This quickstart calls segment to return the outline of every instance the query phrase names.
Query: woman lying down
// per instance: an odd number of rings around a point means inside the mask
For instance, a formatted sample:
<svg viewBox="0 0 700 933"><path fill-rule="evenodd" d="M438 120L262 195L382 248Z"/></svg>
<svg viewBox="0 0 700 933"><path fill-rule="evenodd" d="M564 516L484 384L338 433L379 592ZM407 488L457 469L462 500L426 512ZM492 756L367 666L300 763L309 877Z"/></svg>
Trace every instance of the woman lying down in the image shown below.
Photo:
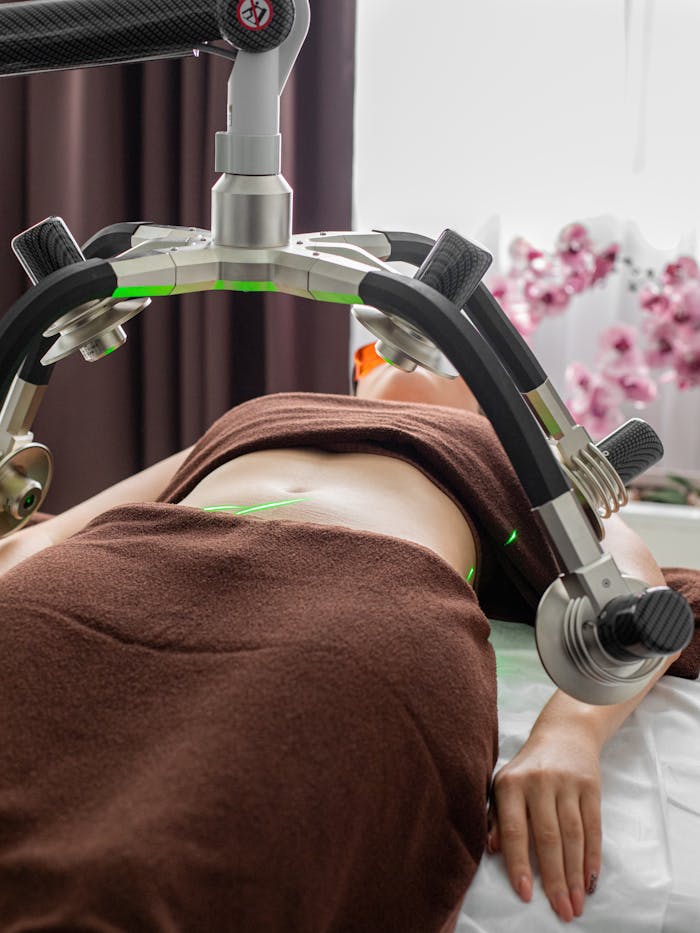
<svg viewBox="0 0 700 933"><path fill-rule="evenodd" d="M517 756L493 777L497 753L496 673L487 616L533 621L538 598L558 572L555 557L495 434L464 383L378 365L359 381L357 397L289 392L246 401L219 419L197 444L87 501L0 544L0 706L3 724L0 757L0 914L3 930L429 933L454 930L461 902L486 847L502 859L525 912L535 883L543 885L553 910L567 922L582 913L601 876L599 752L642 697L613 707L590 707L556 691ZM614 517L605 540L621 568L655 586L666 578L636 536ZM696 640L664 669L681 676L698 676L700 649ZM676 570L665 575L700 611L698 573Z"/></svg>

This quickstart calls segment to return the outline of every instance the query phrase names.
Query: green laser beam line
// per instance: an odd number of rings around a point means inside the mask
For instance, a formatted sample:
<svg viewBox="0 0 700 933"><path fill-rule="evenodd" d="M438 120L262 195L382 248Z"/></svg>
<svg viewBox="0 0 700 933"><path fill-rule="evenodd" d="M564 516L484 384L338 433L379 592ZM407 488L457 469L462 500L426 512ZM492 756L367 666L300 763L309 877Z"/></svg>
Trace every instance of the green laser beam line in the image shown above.
<svg viewBox="0 0 700 933"><path fill-rule="evenodd" d="M518 533L517 529L514 529L511 533L508 539L504 544L504 546L510 545L512 543L517 539Z"/></svg>
<svg viewBox="0 0 700 933"><path fill-rule="evenodd" d="M467 575L466 580L467 583L471 583L471 581L475 573L475 566L472 566L469 571Z"/></svg>
<svg viewBox="0 0 700 933"><path fill-rule="evenodd" d="M305 498L296 498L298 499L293 499L267 503L243 509L235 513L237 515L244 515L253 512L285 505L291 504L308 500Z"/></svg>
<svg viewBox="0 0 700 933"><path fill-rule="evenodd" d="M219 506L215 506L203 507L202 510L209 512L223 511L237 509L242 508L238 505L221 505Z"/></svg>

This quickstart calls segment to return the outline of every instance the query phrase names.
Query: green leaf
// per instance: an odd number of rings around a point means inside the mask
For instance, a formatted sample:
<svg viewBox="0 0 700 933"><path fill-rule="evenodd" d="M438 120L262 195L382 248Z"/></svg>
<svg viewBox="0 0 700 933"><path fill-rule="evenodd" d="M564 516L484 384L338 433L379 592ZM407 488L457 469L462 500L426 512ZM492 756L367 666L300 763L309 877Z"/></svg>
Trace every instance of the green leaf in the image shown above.
<svg viewBox="0 0 700 933"><path fill-rule="evenodd" d="M686 494L680 490L666 489L658 489L654 490L648 490L641 493L641 501L659 502L670 504L684 505L687 504Z"/></svg>
<svg viewBox="0 0 700 933"><path fill-rule="evenodd" d="M695 488L693 483L686 478L682 476L673 474L667 474L667 478L673 482L677 483L685 489L692 492Z"/></svg>

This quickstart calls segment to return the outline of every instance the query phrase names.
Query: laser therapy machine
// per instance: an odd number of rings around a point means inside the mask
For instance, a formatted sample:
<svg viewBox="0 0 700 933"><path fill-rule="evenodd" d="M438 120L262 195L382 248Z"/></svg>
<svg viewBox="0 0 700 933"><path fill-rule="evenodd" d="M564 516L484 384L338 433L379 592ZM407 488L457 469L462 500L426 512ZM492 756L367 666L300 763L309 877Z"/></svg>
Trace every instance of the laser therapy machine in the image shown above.
<svg viewBox="0 0 700 933"><path fill-rule="evenodd" d="M668 656L689 644L695 623L689 605L679 593L625 576L601 547L603 520L628 502L625 484L659 460L664 450L652 428L634 418L598 444L574 420L538 362L482 281L492 258L486 250L448 229L435 241L413 233L383 231L292 234L292 190L280 173L279 97L309 28L309 0L36 0L0 6L0 74L9 75L203 54L216 54L235 61L229 82L227 130L216 135L216 170L222 174L212 190L211 230L154 223L117 223L98 232L80 248L60 218L50 218L14 238L12 247L34 284L0 319L0 536L19 530L43 502L52 476L51 452L32 437L32 424L55 364L76 351L95 362L126 342L124 324L147 307L154 297L209 290L277 292L352 305L355 316L377 339L377 353L406 372L420 366L446 378L464 377L493 425L531 503L540 516L565 572L545 592L537 612L536 637L541 661L552 680L570 695L594 704L618 703L640 692ZM419 267L413 277L396 272L394 260Z"/></svg>

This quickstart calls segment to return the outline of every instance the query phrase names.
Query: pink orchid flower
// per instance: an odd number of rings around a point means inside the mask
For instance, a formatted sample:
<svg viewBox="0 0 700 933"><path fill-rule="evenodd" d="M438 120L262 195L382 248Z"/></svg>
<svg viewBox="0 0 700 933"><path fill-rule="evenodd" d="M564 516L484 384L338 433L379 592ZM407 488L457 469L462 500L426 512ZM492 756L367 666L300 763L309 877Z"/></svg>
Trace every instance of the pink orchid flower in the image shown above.
<svg viewBox="0 0 700 933"><path fill-rule="evenodd" d="M638 408L642 408L655 399L657 395L657 387L656 382L643 372L636 373L628 372L620 375L617 380L624 393L626 399L634 402Z"/></svg>
<svg viewBox="0 0 700 933"><path fill-rule="evenodd" d="M647 344L644 351L644 356L646 364L653 369L665 367L673 364L677 328L671 321L652 319L646 323L645 329L647 337Z"/></svg>
<svg viewBox="0 0 700 933"><path fill-rule="evenodd" d="M594 254L595 262L595 266L592 279L592 284L602 281L613 271L619 252L619 248L617 244L611 244L602 251Z"/></svg>
<svg viewBox="0 0 700 933"><path fill-rule="evenodd" d="M680 325L688 325L695 329L700 328L700 280L689 280L676 287L667 289L670 304L669 309L670 317Z"/></svg>
<svg viewBox="0 0 700 933"><path fill-rule="evenodd" d="M658 317L664 317L669 313L671 305L668 295L655 284L647 284L639 291L639 303L642 309Z"/></svg>
<svg viewBox="0 0 700 933"><path fill-rule="evenodd" d="M639 343L639 334L636 328L627 324L616 324L603 331L598 337L599 355L599 362L610 370L617 374L637 369L644 364L644 358Z"/></svg>
<svg viewBox="0 0 700 933"><path fill-rule="evenodd" d="M674 262L667 264L662 273L662 282L666 285L672 285L679 284L688 280L700 278L700 270L697 263L694 258L686 256L681 256Z"/></svg>
<svg viewBox="0 0 700 933"><path fill-rule="evenodd" d="M557 252L572 254L578 253L584 250L590 251L591 245L591 241L585 226L578 222L574 222L564 227L560 232L557 239L556 246Z"/></svg>
<svg viewBox="0 0 700 933"><path fill-rule="evenodd" d="M696 332L688 343L683 345L677 344L674 361L677 385L682 389L700 386L700 332Z"/></svg>

